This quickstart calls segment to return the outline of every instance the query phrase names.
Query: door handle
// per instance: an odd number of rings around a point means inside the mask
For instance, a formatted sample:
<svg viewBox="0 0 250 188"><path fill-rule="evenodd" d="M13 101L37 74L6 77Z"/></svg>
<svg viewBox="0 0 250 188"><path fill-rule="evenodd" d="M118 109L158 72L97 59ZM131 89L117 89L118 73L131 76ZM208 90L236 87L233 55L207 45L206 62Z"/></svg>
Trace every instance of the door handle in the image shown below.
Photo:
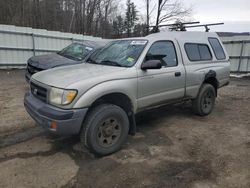
<svg viewBox="0 0 250 188"><path fill-rule="evenodd" d="M181 72L175 72L175 77L177 77L181 76Z"/></svg>

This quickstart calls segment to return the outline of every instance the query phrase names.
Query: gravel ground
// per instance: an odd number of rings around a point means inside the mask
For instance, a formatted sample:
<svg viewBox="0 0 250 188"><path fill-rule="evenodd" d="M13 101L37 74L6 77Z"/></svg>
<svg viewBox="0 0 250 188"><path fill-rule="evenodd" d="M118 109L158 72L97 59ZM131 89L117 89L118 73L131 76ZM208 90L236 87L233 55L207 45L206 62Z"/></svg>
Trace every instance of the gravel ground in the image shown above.
<svg viewBox="0 0 250 188"><path fill-rule="evenodd" d="M189 103L170 106L150 111L137 115L138 133L134 136L129 136L128 140L122 150L109 156L101 158L96 158L80 145L78 137L66 138L58 138L43 132L26 113L23 106L23 96L28 87L24 80L24 71L0 71L0 80L1 86L0 97L0 187L100 187L104 188L117 187L177 187L175 188L197 187L250 188L250 79L232 79L230 85L220 90L213 113L206 117L198 117L191 112Z"/></svg>
<svg viewBox="0 0 250 188"><path fill-rule="evenodd" d="M34 127L35 125L33 121L29 117L28 113L25 112L23 104L23 100L24 94L29 88L28 84L26 83L23 70L13 71L2 71L1 69L0 74L0 83L1 87L0 94L0 130L0 135L7 133L7 134L11 133L18 132L27 128Z"/></svg>

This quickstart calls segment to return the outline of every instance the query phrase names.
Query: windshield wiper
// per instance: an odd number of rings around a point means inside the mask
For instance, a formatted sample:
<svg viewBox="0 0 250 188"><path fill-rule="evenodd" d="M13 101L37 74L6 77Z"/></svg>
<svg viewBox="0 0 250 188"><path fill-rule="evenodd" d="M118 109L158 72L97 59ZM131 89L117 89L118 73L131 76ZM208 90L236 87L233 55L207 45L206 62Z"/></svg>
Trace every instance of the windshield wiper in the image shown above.
<svg viewBox="0 0 250 188"><path fill-rule="evenodd" d="M104 60L99 63L101 64L114 66L117 66L122 67L122 65L114 61L108 60Z"/></svg>
<svg viewBox="0 0 250 188"><path fill-rule="evenodd" d="M60 53L60 55L73 60L80 61L81 59L68 54L66 54Z"/></svg>

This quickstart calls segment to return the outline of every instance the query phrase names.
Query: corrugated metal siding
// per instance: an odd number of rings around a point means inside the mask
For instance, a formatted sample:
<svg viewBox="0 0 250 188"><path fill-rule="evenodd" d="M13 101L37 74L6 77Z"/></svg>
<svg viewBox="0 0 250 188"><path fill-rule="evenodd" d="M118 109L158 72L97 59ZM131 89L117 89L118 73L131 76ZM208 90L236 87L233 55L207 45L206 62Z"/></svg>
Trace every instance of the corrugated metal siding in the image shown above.
<svg viewBox="0 0 250 188"><path fill-rule="evenodd" d="M0 25L0 68L17 67L23 67L26 63L29 58L34 55L40 55L54 52L60 50L74 41L93 40L93 41L104 40L100 38L95 37L69 33L65 33L54 31L49 31L41 29L34 29L27 27L19 27L8 25ZM232 37L220 37L230 57L231 67L231 72L241 72L243 73L250 72L250 36L236 36Z"/></svg>
<svg viewBox="0 0 250 188"><path fill-rule="evenodd" d="M19 27L8 25L0 25L0 68L19 67L23 67L26 63L29 58L34 55L39 55L46 54L58 51L75 41L91 40L95 41L106 40L97 37L87 36L77 34L57 32L58 31L49 31L41 29L34 29L27 27Z"/></svg>
<svg viewBox="0 0 250 188"><path fill-rule="evenodd" d="M231 37L221 37L221 39L230 57L231 67L231 72L244 73L249 73L250 71L250 36L235 36Z"/></svg>

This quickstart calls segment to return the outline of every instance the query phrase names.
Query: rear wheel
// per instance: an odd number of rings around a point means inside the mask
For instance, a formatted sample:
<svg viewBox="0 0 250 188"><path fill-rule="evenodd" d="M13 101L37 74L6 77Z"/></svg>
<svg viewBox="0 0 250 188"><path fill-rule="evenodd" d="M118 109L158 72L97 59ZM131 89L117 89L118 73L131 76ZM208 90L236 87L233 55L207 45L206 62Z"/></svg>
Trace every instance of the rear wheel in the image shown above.
<svg viewBox="0 0 250 188"><path fill-rule="evenodd" d="M88 147L90 151L99 156L107 155L112 153L118 151L126 140L128 134L129 128L129 122L128 117L125 111L119 107L115 105L109 104L103 104L94 108L87 117L87 118L83 126L84 126L81 133L81 141Z"/></svg>
<svg viewBox="0 0 250 188"><path fill-rule="evenodd" d="M214 107L215 103L216 94L215 89L211 84L203 84L201 87L200 91L196 99L194 100L193 101L193 108L194 112L198 115L203 116L207 115L211 113Z"/></svg>

